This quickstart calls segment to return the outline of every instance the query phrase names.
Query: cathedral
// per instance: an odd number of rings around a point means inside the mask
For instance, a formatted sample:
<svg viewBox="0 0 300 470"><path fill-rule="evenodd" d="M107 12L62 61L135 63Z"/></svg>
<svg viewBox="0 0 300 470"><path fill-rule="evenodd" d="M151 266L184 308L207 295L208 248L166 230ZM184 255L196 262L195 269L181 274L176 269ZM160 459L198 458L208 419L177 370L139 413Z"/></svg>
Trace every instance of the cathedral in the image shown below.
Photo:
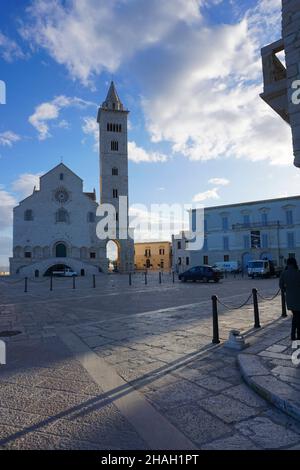
<svg viewBox="0 0 300 470"><path fill-rule="evenodd" d="M108 263L106 246L109 239L98 239L96 227L100 219L97 215L98 203L96 199L96 192L83 192L83 180L62 162L41 177L39 190L33 189L33 193L13 209L13 255L10 259L10 275L33 276L37 277L51 274L54 271L69 269L82 276L107 271ZM121 272L130 272L134 267L134 243L132 238L118 235L121 229L118 214L120 196L128 196L128 160L127 127L128 110L125 109L112 82L105 100L99 108L97 120L99 125L100 145L100 204L112 204L115 210L116 236L114 240L118 249L117 269ZM128 228L128 203L127 206L127 223Z"/></svg>

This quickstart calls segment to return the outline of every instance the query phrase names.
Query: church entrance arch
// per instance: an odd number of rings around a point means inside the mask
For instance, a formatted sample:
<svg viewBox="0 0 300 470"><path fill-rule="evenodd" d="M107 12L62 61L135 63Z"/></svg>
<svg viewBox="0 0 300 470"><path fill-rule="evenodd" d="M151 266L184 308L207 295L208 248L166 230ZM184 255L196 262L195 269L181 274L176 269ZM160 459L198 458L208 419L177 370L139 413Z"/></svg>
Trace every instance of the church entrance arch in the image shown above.
<svg viewBox="0 0 300 470"><path fill-rule="evenodd" d="M113 272L117 272L119 270L120 260L120 246L118 242L118 241L113 240L109 240L106 245L106 257L108 258L109 264L109 271Z"/></svg>
<svg viewBox="0 0 300 470"><path fill-rule="evenodd" d="M57 265L53 265L48 268L45 273L44 276L51 276L53 273L54 272L62 273L67 270L72 270L72 268L71 267L66 265L67 264L55 264Z"/></svg>
<svg viewBox="0 0 300 470"><path fill-rule="evenodd" d="M61 242L59 243L57 243L55 249L55 256L58 258L63 258L67 257L67 248L65 244Z"/></svg>

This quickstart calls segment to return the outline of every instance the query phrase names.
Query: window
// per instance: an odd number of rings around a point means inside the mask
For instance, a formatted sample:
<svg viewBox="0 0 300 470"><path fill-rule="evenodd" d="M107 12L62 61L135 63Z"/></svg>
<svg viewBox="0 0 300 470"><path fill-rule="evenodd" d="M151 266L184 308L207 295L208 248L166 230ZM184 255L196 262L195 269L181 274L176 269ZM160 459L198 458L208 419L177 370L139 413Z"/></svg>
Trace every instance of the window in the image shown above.
<svg viewBox="0 0 300 470"><path fill-rule="evenodd" d="M294 234L293 232L288 232L287 235L287 247L290 248L294 248L295 245Z"/></svg>
<svg viewBox="0 0 300 470"><path fill-rule="evenodd" d="M292 225L293 223L293 211L291 210L287 210L286 213L286 221L287 225Z"/></svg>
<svg viewBox="0 0 300 470"><path fill-rule="evenodd" d="M62 173L60 173L60 180L63 181L64 179L64 174Z"/></svg>
<svg viewBox="0 0 300 470"><path fill-rule="evenodd" d="M26 257L24 258L31 258L32 256L31 252L27 252L29 251L25 252L24 256Z"/></svg>
<svg viewBox="0 0 300 470"><path fill-rule="evenodd" d="M65 209L61 208L56 213L56 222L60 223L64 222L68 222L68 213Z"/></svg>
<svg viewBox="0 0 300 470"><path fill-rule="evenodd" d="M159 250L159 254L162 255L166 254L165 253L165 249L164 248L160 248Z"/></svg>
<svg viewBox="0 0 300 470"><path fill-rule="evenodd" d="M208 265L208 256L203 256L203 264Z"/></svg>
<svg viewBox="0 0 300 470"><path fill-rule="evenodd" d="M118 176L118 168L114 167L112 169L112 175L114 176Z"/></svg>
<svg viewBox="0 0 300 470"><path fill-rule="evenodd" d="M89 212L88 215L88 222L90 223L94 223L95 221L95 213L91 212Z"/></svg>
<svg viewBox="0 0 300 470"><path fill-rule="evenodd" d="M117 189L113 189L113 198L118 198L118 190Z"/></svg>
<svg viewBox="0 0 300 470"><path fill-rule="evenodd" d="M164 260L161 260L160 263L160 268L163 269L164 269Z"/></svg>
<svg viewBox="0 0 300 470"><path fill-rule="evenodd" d="M33 211L31 210L26 210L24 213L24 220L27 221L32 221L33 219Z"/></svg>
<svg viewBox="0 0 300 470"><path fill-rule="evenodd" d="M110 132L118 132L118 133L122 132L122 128L121 124L111 123L107 123L107 131Z"/></svg>
<svg viewBox="0 0 300 470"><path fill-rule="evenodd" d="M250 247L250 240L249 235L244 235L243 239L243 243L244 249L249 249Z"/></svg>
<svg viewBox="0 0 300 470"><path fill-rule="evenodd" d="M225 231L229 230L228 229L228 217L222 217L222 229Z"/></svg>
<svg viewBox="0 0 300 470"><path fill-rule="evenodd" d="M262 234L262 248L268 248L268 234Z"/></svg>
<svg viewBox="0 0 300 470"><path fill-rule="evenodd" d="M229 249L229 239L226 235L224 238L223 236L223 249L224 251L228 251Z"/></svg>
<svg viewBox="0 0 300 470"><path fill-rule="evenodd" d="M247 214L246 213L243 217L243 223L245 226L249 226L250 224L250 216Z"/></svg>
<svg viewBox="0 0 300 470"><path fill-rule="evenodd" d="M251 231L251 248L260 248L261 246L261 242L260 231Z"/></svg>
<svg viewBox="0 0 300 470"><path fill-rule="evenodd" d="M178 259L178 265L181 265L182 264L182 260L180 256Z"/></svg>
<svg viewBox="0 0 300 470"><path fill-rule="evenodd" d="M90 252L90 257L91 259L95 259L96 257L96 253L94 252Z"/></svg>
<svg viewBox="0 0 300 470"><path fill-rule="evenodd" d="M186 257L186 264L188 267L189 263L189 257Z"/></svg>
<svg viewBox="0 0 300 470"><path fill-rule="evenodd" d="M229 255L224 255L224 262L229 262Z"/></svg>
<svg viewBox="0 0 300 470"><path fill-rule="evenodd" d="M146 268L150 269L149 268L151 267L151 263L150 259L147 259L146 262Z"/></svg>
<svg viewBox="0 0 300 470"><path fill-rule="evenodd" d="M180 249L181 249L181 241L178 241L177 244L177 248Z"/></svg>
<svg viewBox="0 0 300 470"><path fill-rule="evenodd" d="M146 249L145 250L145 256L147 257L151 257L151 250L152 249L148 248Z"/></svg>
<svg viewBox="0 0 300 470"><path fill-rule="evenodd" d="M296 258L295 253L288 253L288 258L295 258L295 256Z"/></svg>
<svg viewBox="0 0 300 470"><path fill-rule="evenodd" d="M118 141L111 141L111 151L118 151Z"/></svg>
<svg viewBox="0 0 300 470"><path fill-rule="evenodd" d="M268 214L266 213L262 213L261 217L262 223L263 225L267 225L268 223Z"/></svg>
<svg viewBox="0 0 300 470"><path fill-rule="evenodd" d="M119 215L118 212L116 212L115 217L115 218L118 223L119 219Z"/></svg>

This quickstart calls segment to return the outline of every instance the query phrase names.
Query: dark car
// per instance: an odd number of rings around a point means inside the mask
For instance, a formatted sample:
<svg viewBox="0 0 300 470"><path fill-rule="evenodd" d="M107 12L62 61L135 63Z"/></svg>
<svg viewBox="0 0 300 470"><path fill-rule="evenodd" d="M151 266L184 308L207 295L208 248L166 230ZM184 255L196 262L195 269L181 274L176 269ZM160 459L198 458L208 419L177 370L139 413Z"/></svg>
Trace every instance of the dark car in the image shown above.
<svg viewBox="0 0 300 470"><path fill-rule="evenodd" d="M207 265L203 265L201 266L197 266L193 267L186 271L182 273L178 276L179 280L180 280L184 282L189 281L193 281L195 282L199 280L200 281L207 282L211 281L218 282L223 277L221 272Z"/></svg>

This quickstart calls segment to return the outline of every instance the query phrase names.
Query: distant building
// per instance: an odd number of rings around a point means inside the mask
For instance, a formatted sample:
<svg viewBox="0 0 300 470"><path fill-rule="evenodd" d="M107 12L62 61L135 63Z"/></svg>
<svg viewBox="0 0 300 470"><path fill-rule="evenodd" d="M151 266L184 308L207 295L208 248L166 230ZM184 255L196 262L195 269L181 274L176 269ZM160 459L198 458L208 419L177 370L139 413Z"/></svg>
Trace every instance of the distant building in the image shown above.
<svg viewBox="0 0 300 470"><path fill-rule="evenodd" d="M208 264L212 265L217 262L230 261L238 261L242 269L246 270L249 261L255 259L269 259L282 266L288 257L294 256L300 261L300 196L282 198L211 207L204 209L204 244L202 250L187 250L187 236L183 231L179 238L172 236L173 270L181 272L195 265ZM196 210L192 210L190 216L190 228L195 230Z"/></svg>
<svg viewBox="0 0 300 470"><path fill-rule="evenodd" d="M138 270L142 270L165 271L169 271L172 265L171 258L171 243L167 241L161 241L163 242L136 243L134 244L135 252L135 268Z"/></svg>

